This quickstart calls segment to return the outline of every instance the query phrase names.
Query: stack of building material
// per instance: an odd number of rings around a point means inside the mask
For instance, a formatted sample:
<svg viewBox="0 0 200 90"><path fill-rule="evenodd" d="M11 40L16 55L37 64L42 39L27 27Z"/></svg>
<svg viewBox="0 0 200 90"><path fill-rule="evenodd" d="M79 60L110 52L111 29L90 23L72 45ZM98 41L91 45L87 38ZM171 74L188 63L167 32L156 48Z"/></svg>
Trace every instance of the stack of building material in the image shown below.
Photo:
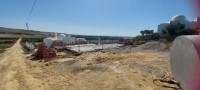
<svg viewBox="0 0 200 90"><path fill-rule="evenodd" d="M49 59L57 57L56 56L56 51L48 49L47 48L44 43L41 43L38 47L37 53L36 56L37 59Z"/></svg>
<svg viewBox="0 0 200 90"><path fill-rule="evenodd" d="M35 49L33 48L35 48L33 44L31 43L26 42L25 44L26 48L27 48L31 51Z"/></svg>

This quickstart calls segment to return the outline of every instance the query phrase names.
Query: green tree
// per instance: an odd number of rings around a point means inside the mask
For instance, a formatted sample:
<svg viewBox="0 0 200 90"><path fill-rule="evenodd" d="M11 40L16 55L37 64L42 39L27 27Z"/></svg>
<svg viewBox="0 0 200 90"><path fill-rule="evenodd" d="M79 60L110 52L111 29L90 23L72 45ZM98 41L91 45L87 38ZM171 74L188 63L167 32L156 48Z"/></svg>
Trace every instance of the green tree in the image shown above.
<svg viewBox="0 0 200 90"><path fill-rule="evenodd" d="M161 36L163 39L168 35L166 30L164 29L163 31L162 29Z"/></svg>
<svg viewBox="0 0 200 90"><path fill-rule="evenodd" d="M154 32L154 30L150 30L150 34L153 34Z"/></svg>
<svg viewBox="0 0 200 90"><path fill-rule="evenodd" d="M144 30L145 34L148 35L150 34L150 31L148 30Z"/></svg>
<svg viewBox="0 0 200 90"><path fill-rule="evenodd" d="M182 29L179 33L179 35L193 35L193 29L188 29L190 28L183 30Z"/></svg>
<svg viewBox="0 0 200 90"><path fill-rule="evenodd" d="M160 34L156 33L153 33L149 35L149 40L159 40L161 38Z"/></svg>
<svg viewBox="0 0 200 90"><path fill-rule="evenodd" d="M139 32L143 35L141 36L153 34L154 30L149 30L147 29Z"/></svg>
<svg viewBox="0 0 200 90"><path fill-rule="evenodd" d="M171 37L175 37L179 35L180 35L180 33L184 28L185 26L184 25L180 23L175 23L177 24L168 24L170 25L166 26L166 29L168 33Z"/></svg>
<svg viewBox="0 0 200 90"><path fill-rule="evenodd" d="M145 32L144 31L140 31L141 35L144 36L145 34Z"/></svg>
<svg viewBox="0 0 200 90"><path fill-rule="evenodd" d="M162 34L165 35L167 34L167 31L166 30L162 30Z"/></svg>

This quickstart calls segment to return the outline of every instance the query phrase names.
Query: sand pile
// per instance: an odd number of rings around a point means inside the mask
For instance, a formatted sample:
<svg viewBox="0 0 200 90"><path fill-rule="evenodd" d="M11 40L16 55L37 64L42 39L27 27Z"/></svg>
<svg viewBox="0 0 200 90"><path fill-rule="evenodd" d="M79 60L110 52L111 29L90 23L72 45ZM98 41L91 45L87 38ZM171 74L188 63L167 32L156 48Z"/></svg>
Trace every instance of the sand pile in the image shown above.
<svg viewBox="0 0 200 90"><path fill-rule="evenodd" d="M142 45L135 48L135 50L149 50L162 51L167 51L168 49L167 50L167 45L166 45L163 43L155 41L151 41L153 42L148 42Z"/></svg>
<svg viewBox="0 0 200 90"><path fill-rule="evenodd" d="M150 50L153 51L151 50L156 51L169 51L168 46L163 43L156 41L150 41L152 42L148 42L144 44L137 47L130 47L130 46L119 48L111 48L103 50L104 51L114 53L130 53L136 51L146 51Z"/></svg>

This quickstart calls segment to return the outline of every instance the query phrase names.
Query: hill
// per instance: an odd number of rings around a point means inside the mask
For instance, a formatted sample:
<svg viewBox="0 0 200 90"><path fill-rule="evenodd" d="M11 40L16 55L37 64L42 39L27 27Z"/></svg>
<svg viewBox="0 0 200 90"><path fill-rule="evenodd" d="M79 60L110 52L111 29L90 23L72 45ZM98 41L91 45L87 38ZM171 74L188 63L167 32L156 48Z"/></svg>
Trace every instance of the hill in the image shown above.
<svg viewBox="0 0 200 90"><path fill-rule="evenodd" d="M10 28L0 27L0 38L20 38L18 37L27 38L42 38L50 36L54 36L54 32L43 32L34 30L30 30L20 29ZM88 40L98 40L98 37L101 37L102 40L123 40L131 37L114 36L100 36L86 35L82 35L70 34L70 35L75 37L78 38L86 38Z"/></svg>
<svg viewBox="0 0 200 90"><path fill-rule="evenodd" d="M8 28L0 27L0 37L15 38L21 37L32 38L37 38L35 37L40 38L46 37L53 34L54 33L48 32L43 32L32 30L17 29L12 28Z"/></svg>

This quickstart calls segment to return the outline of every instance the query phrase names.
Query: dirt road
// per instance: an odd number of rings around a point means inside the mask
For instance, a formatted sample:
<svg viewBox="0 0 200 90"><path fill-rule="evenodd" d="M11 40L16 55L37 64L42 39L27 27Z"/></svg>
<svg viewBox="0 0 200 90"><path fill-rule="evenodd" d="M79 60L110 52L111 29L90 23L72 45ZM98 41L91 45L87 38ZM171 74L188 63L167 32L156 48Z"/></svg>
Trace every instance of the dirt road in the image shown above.
<svg viewBox="0 0 200 90"><path fill-rule="evenodd" d="M4 53L0 59L0 90L40 90L47 89L44 84L43 86L42 83L40 80L33 78L33 76L28 73L28 71L27 67L25 63L25 56L23 55L23 51L21 46L20 43L21 39L19 39L15 44Z"/></svg>
<svg viewBox="0 0 200 90"><path fill-rule="evenodd" d="M0 60L0 90L171 90L171 88L166 88L157 86L152 82L154 78L163 77L163 70L168 72L170 71L168 53L156 52L137 52L122 54L116 54L105 52L95 52L85 53L79 56L75 57L71 59L64 58L56 58L48 62L34 61L28 60L26 59L20 44L21 39L19 39L14 45L1 55ZM59 62L58 63L59 59L65 62Z"/></svg>

